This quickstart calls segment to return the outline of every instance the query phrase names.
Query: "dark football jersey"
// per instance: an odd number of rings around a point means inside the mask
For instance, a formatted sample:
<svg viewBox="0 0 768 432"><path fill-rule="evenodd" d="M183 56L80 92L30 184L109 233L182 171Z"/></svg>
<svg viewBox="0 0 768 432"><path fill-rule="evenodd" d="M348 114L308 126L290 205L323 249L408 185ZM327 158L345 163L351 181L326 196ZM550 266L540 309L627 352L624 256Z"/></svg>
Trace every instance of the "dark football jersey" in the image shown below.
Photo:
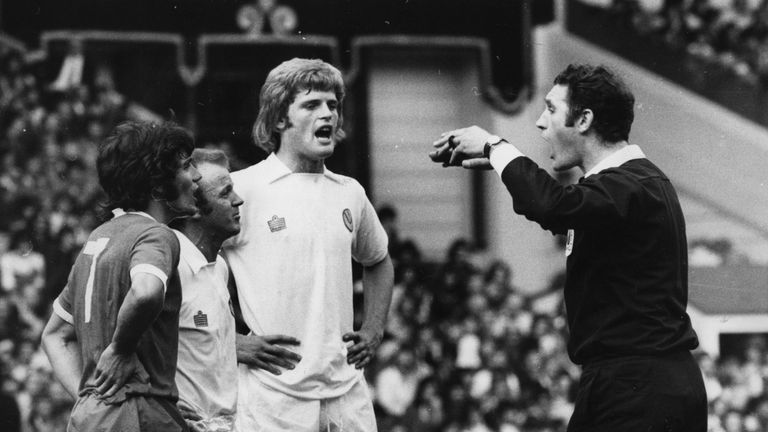
<svg viewBox="0 0 768 432"><path fill-rule="evenodd" d="M116 396L114 403L134 393L177 398L175 379L178 343L178 319L181 300L181 292L177 269L179 258L179 242L171 229L143 214L128 213L110 220L95 229L75 261L66 286L54 303L54 311L74 326L83 359L83 376L80 383L80 394L94 390L95 368L102 351L111 343L117 322L118 313L131 286L131 275L140 272L155 274L167 284L162 312L141 337L135 352L143 368L136 373Z"/></svg>

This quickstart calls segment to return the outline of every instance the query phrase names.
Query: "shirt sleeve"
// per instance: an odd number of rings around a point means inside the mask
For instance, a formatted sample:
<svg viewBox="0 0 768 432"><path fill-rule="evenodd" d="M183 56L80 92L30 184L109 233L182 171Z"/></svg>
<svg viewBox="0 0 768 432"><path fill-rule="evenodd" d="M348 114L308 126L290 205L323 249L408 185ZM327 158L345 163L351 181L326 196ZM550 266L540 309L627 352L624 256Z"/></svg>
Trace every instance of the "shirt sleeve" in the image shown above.
<svg viewBox="0 0 768 432"><path fill-rule="evenodd" d="M179 252L180 248L178 240L171 230L164 226L158 225L147 230L141 234L131 254L130 271L131 277L138 273L148 273L157 276L163 283L165 290L167 287L167 282L169 277L177 267L179 262Z"/></svg>
<svg viewBox="0 0 768 432"><path fill-rule="evenodd" d="M385 231L379 220L375 210L366 196L361 186L357 184L360 189L362 205L359 219L360 223L355 233L355 238L353 242L352 256L358 262L364 266L368 266L376 264L385 258L388 252L388 239Z"/></svg>
<svg viewBox="0 0 768 432"><path fill-rule="evenodd" d="M569 229L582 229L605 228L628 222L637 217L642 205L643 187L639 181L617 169L610 169L589 177L581 183L574 185L562 185L527 157L513 159L502 171L502 180L513 199L514 211L539 224L545 229L557 234L563 234Z"/></svg>
<svg viewBox="0 0 768 432"><path fill-rule="evenodd" d="M53 312L58 316L69 324L74 325L73 311L72 304L71 291L68 283L62 291L58 297L54 300L53 305Z"/></svg>
<svg viewBox="0 0 768 432"><path fill-rule="evenodd" d="M501 178L503 170L510 162L519 157L524 156L522 152L513 145L509 143L502 142L493 149L490 154L490 161L491 165Z"/></svg>

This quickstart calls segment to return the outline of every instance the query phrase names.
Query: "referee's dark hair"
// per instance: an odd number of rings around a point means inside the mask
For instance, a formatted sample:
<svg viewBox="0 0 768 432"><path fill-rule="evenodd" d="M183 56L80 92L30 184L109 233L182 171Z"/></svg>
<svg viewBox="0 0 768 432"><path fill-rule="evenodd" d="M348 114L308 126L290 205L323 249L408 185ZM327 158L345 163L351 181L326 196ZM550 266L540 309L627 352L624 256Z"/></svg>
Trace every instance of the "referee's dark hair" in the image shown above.
<svg viewBox="0 0 768 432"><path fill-rule="evenodd" d="M174 181L183 159L189 157L194 149L194 141L192 136L186 129L171 122L159 123L129 121L122 123L98 146L97 167L100 184L107 196L107 201L104 206L106 210L121 208L127 210L142 211L147 209L151 200L175 200L179 193L174 186Z"/></svg>
<svg viewBox="0 0 768 432"><path fill-rule="evenodd" d="M634 96L628 87L619 76L605 66L597 66L578 64L571 64L554 79L554 84L567 86L569 110L566 120L566 126L573 126L577 117L586 109L590 109L594 115L592 123L592 127L597 135L608 143L613 143L628 140L629 135L634 117Z"/></svg>

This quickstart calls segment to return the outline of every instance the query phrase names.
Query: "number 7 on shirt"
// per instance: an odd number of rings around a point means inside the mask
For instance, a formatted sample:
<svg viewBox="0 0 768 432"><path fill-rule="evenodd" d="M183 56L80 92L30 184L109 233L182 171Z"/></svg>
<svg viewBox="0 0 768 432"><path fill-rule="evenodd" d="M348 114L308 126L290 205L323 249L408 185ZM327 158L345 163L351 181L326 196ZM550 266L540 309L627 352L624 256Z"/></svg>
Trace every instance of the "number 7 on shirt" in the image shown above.
<svg viewBox="0 0 768 432"><path fill-rule="evenodd" d="M106 248L109 238L100 238L96 240L87 242L83 250L83 254L86 255L92 256L92 260L86 285L85 294L85 301L84 305L85 309L84 314L84 320L86 323L90 322L91 316L93 289L95 274L98 258L102 251Z"/></svg>

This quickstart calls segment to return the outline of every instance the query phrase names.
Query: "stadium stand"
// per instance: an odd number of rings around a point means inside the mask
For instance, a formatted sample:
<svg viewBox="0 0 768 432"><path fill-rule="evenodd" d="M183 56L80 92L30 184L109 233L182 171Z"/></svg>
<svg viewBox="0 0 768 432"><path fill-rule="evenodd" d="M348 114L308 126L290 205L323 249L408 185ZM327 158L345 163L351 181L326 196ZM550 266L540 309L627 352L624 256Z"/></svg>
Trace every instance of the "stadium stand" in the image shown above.
<svg viewBox="0 0 768 432"><path fill-rule="evenodd" d="M622 56L763 125L768 125L768 116L764 110L768 80L768 2L747 0L722 1L708 0L681 1L673 0L607 0L603 1L579 0L568 4L568 27L573 33Z"/></svg>
<svg viewBox="0 0 768 432"><path fill-rule="evenodd" d="M391 227L392 251L396 267L396 286L384 343L366 373L373 388L381 431L562 432L572 409L574 384L580 371L570 362L565 351L566 329L560 289L561 278L553 278L547 291L534 297L515 285L513 268L488 256L464 239L455 240L441 262L423 262L417 243L393 234L397 227ZM130 116L130 103L115 85L114 76L107 68L65 88L49 88L55 78L19 47L0 43L0 153L3 165L0 171L0 205L7 210L0 213L0 398L0 411L10 414L0 418L1 431L63 431L72 402L50 373L50 367L39 347L39 334L77 251L98 220L99 191L94 170L95 143L118 122ZM703 351L696 354L706 381L710 405L710 431L768 431L768 340L763 334L733 341L715 357Z"/></svg>
<svg viewBox="0 0 768 432"><path fill-rule="evenodd" d="M118 122L126 118L126 103L107 74L88 84L72 86L65 89L50 89L42 76L39 62L27 61L25 53L12 46L0 44L0 131L0 151L3 167L0 177L0 204L4 209L0 223L0 281L0 347L2 394L15 396L5 412L18 412L18 425L12 416L4 417L1 429L11 431L56 431L64 429L72 404L68 395L53 377L48 363L39 346L40 332L50 313L52 300L61 289L75 255L98 220L98 202L101 196L95 172L95 144Z"/></svg>

